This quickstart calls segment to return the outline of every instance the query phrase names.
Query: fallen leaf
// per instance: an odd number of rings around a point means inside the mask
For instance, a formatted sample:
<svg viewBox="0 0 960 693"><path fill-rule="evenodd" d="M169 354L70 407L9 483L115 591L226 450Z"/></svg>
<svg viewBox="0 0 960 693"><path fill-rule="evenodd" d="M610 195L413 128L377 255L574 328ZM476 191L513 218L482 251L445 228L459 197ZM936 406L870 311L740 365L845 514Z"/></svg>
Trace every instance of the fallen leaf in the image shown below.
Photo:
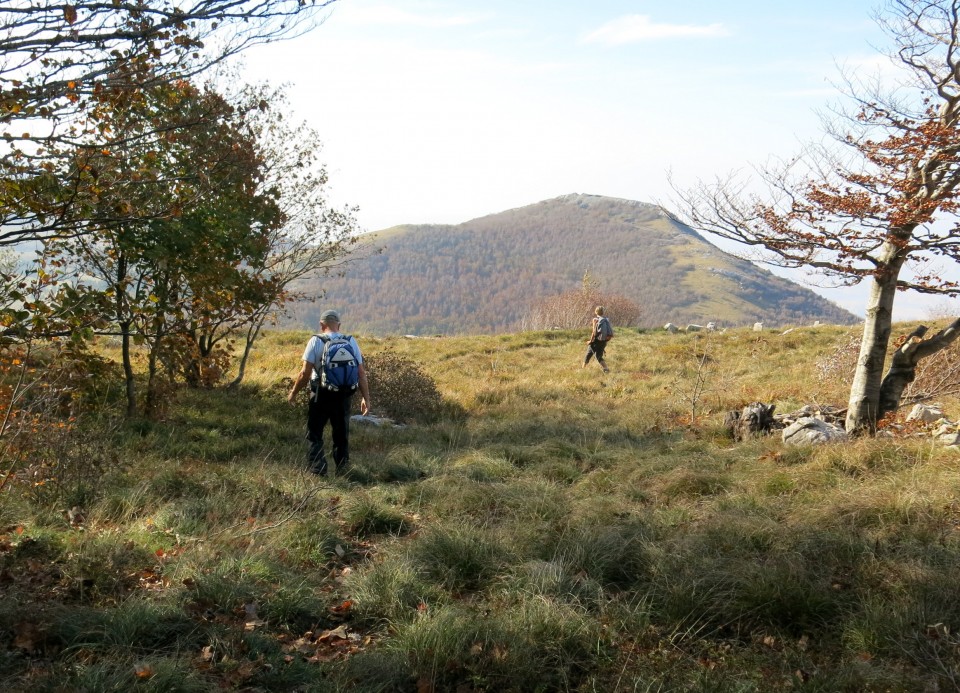
<svg viewBox="0 0 960 693"><path fill-rule="evenodd" d="M349 638L349 636L346 625L343 624L334 629L326 631L319 636L318 635L317 641L324 641L332 639L338 639L345 640Z"/></svg>
<svg viewBox="0 0 960 693"><path fill-rule="evenodd" d="M330 612L338 614L344 614L350 611L354 603L352 600L346 600L337 605L329 608Z"/></svg>

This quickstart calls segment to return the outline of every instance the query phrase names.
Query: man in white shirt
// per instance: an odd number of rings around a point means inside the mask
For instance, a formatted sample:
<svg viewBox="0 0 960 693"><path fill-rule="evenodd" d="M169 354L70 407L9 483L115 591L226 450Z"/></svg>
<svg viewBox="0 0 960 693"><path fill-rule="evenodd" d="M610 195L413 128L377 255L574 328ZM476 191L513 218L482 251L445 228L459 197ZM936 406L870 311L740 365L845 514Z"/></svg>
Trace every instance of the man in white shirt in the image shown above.
<svg viewBox="0 0 960 693"><path fill-rule="evenodd" d="M342 338L347 339L356 358L359 375L357 386L361 394L361 414L367 414L370 410L370 397L367 379L359 346L352 336L343 335L340 331L340 315L334 310L326 310L320 316L321 335L315 335L310 338L304 352L302 368L288 396L288 400L293 406L299 391L310 384L311 392L307 422L307 438L310 443L308 455L309 471L324 477L327 471L327 462L323 448L323 431L328 421L331 425L332 439L332 454L338 476L346 471L349 464L349 429L350 403L353 391L331 391L322 386L316 365L321 364L326 340Z"/></svg>

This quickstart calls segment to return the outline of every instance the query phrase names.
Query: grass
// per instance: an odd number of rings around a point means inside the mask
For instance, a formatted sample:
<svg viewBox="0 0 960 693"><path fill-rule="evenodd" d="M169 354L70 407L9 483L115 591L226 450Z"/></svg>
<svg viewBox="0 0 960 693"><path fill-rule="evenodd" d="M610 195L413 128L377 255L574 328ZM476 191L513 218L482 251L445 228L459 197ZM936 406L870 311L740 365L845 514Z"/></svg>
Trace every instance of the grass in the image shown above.
<svg viewBox="0 0 960 693"><path fill-rule="evenodd" d="M305 334L271 333L258 346L241 391L180 391L163 421L119 424L104 411L76 432L84 446L56 484L34 485L25 476L0 496L0 670L6 690L517 691L895 691L960 690L960 502L956 452L921 438L861 440L823 448L784 448L776 436L735 444L721 432L724 413L760 399L785 412L810 402L844 404L842 384L816 380L817 365L850 337L849 329L826 326L781 333L738 330L697 336L620 330L609 350L610 374L580 369L583 335L563 331L431 340L360 338L364 352L414 360L435 383L446 411L400 428L353 427L351 477L321 480L306 472L303 412L285 404L283 379L294 375ZM696 364L708 348L705 374Z"/></svg>

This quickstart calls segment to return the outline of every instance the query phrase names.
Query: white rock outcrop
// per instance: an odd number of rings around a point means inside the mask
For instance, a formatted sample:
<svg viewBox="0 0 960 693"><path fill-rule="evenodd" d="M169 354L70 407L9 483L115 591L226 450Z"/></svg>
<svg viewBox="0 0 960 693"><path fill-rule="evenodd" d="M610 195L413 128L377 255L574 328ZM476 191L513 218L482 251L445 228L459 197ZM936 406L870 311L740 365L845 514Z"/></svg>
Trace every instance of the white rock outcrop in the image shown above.
<svg viewBox="0 0 960 693"><path fill-rule="evenodd" d="M833 424L814 417L803 417L791 424L783 430L782 437L784 444L791 445L813 445L837 442L843 442L848 440L848 436L845 430Z"/></svg>
<svg viewBox="0 0 960 693"><path fill-rule="evenodd" d="M907 421L919 421L926 424L936 422L944 418L944 412L939 407L922 404L916 404L906 418Z"/></svg>

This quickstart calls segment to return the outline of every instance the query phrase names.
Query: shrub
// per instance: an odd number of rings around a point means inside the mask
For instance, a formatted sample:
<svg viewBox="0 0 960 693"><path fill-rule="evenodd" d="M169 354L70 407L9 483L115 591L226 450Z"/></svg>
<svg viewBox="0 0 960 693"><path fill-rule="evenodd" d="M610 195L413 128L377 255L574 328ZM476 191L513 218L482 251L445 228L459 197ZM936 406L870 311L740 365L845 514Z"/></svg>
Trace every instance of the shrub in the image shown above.
<svg viewBox="0 0 960 693"><path fill-rule="evenodd" d="M376 405L378 412L400 422L429 422L437 419L442 410L442 398L433 379L422 371L420 366L410 359L391 350L386 350L364 358L364 364L372 397ZM354 406L359 407L359 398L354 397Z"/></svg>
<svg viewBox="0 0 960 693"><path fill-rule="evenodd" d="M86 351L82 343L54 342L42 348L8 344L0 345L0 491L8 484L21 486L51 501L80 490L81 495L98 486L101 476L117 465L116 455L105 441L111 434L112 424L96 409L111 397L111 386L115 381L116 368L102 358Z"/></svg>
<svg viewBox="0 0 960 693"><path fill-rule="evenodd" d="M960 393L960 341L954 341L946 347L919 362L914 380L906 386L902 396L902 403L914 403ZM837 347L834 352L820 359L817 364L817 378L820 383L839 382L846 386L851 385L860 347L860 335L852 335L848 340ZM905 342L905 334L892 341L891 349L897 349Z"/></svg>
<svg viewBox="0 0 960 693"><path fill-rule="evenodd" d="M642 310L636 302L622 295L602 293L594 290L576 290L542 299L532 306L524 320L523 328L527 330L566 329L575 329L589 327L595 308L602 305L606 316L614 326L627 327L636 326L642 315Z"/></svg>

